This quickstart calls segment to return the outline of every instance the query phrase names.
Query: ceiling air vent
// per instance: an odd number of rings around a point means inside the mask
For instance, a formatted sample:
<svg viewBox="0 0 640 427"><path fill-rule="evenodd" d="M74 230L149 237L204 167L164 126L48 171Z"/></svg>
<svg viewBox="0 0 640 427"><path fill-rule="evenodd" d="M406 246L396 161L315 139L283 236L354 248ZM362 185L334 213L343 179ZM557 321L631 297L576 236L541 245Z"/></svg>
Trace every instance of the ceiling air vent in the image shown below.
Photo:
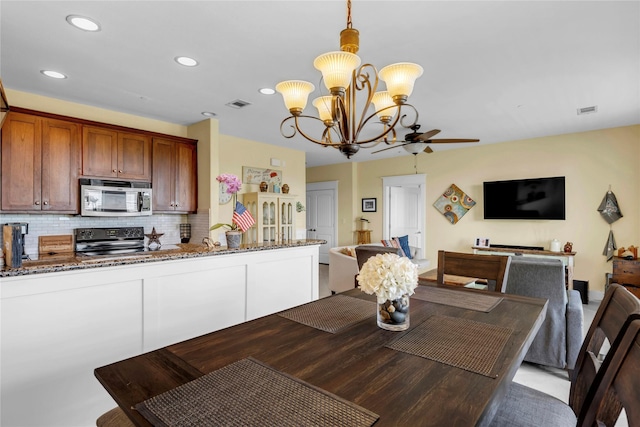
<svg viewBox="0 0 640 427"><path fill-rule="evenodd" d="M587 107L580 108L577 110L577 114L580 115L594 113L598 112L597 111L597 106L591 106Z"/></svg>
<svg viewBox="0 0 640 427"><path fill-rule="evenodd" d="M240 99L236 99L236 100L230 102L226 104L225 105L232 108L239 109L249 106L251 103Z"/></svg>

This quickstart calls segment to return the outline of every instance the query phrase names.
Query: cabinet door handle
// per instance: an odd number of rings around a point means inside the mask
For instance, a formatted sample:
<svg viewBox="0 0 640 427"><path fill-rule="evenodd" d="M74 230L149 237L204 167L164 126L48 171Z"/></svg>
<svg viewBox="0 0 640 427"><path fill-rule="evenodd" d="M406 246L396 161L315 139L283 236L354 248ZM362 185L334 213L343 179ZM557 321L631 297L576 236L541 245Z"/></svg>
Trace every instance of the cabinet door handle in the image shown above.
<svg viewBox="0 0 640 427"><path fill-rule="evenodd" d="M118 171L115 169L113 169L112 172L115 173Z"/></svg>
<svg viewBox="0 0 640 427"><path fill-rule="evenodd" d="M119 169L118 173L122 173L124 171L120 170Z"/></svg>
<svg viewBox="0 0 640 427"><path fill-rule="evenodd" d="M47 205L48 205L48 202L46 201L42 204Z"/></svg>
<svg viewBox="0 0 640 427"><path fill-rule="evenodd" d="M35 205L40 205L40 201L35 201Z"/></svg>

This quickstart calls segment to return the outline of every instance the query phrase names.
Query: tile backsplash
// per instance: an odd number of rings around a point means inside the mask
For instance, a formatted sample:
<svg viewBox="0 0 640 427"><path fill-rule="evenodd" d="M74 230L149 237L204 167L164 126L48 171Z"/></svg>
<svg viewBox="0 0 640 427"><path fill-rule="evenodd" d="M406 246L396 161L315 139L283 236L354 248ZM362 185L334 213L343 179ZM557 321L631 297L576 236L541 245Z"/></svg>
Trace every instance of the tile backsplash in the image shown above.
<svg viewBox="0 0 640 427"><path fill-rule="evenodd" d="M45 235L62 235L73 234L75 228L106 227L144 227L144 233L151 233L154 226L157 233L165 233L159 240L164 244L173 244L180 243L179 224L184 223L192 223L192 234L191 243L199 243L208 231L208 211L194 215L181 215L159 214L146 217L85 217L72 215L38 214L14 214L0 213L0 224L13 223L28 223L28 233L25 238L25 252L31 256L36 256L38 252L38 237Z"/></svg>

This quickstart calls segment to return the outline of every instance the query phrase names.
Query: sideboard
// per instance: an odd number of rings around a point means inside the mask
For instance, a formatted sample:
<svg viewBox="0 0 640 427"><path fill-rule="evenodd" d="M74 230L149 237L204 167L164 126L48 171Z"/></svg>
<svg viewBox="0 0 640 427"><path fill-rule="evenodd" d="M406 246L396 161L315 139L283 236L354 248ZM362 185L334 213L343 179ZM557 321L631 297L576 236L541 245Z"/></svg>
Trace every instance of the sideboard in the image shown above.
<svg viewBox="0 0 640 427"><path fill-rule="evenodd" d="M562 261L566 272L565 277L567 289L573 289L573 281L574 259L576 252L557 252L545 250L506 248L484 247L472 246L473 252L475 254L482 252L488 254L518 256L524 256L537 257L551 259L558 259Z"/></svg>

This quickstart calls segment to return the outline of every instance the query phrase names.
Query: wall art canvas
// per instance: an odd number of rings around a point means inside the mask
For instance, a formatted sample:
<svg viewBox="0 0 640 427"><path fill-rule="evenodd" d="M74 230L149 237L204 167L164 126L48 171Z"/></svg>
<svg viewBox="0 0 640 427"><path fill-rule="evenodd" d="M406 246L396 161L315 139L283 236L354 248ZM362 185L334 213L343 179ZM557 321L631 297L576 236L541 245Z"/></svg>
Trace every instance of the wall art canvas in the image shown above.
<svg viewBox="0 0 640 427"><path fill-rule="evenodd" d="M265 182L268 184L274 184L280 186L282 179L282 172L278 170L243 166L242 170L243 170L242 182L245 184L260 184L261 182Z"/></svg>
<svg viewBox="0 0 640 427"><path fill-rule="evenodd" d="M454 183L434 202L433 206L449 220L453 224L455 224L477 203L468 196L458 187Z"/></svg>

